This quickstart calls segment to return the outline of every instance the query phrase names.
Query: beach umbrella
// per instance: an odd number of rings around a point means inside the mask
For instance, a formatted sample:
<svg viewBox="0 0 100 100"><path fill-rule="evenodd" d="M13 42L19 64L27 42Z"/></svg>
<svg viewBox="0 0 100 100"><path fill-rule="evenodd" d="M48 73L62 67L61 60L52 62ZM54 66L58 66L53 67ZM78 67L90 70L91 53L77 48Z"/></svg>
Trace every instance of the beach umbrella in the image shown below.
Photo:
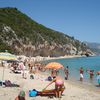
<svg viewBox="0 0 100 100"><path fill-rule="evenodd" d="M57 62L52 62L48 63L45 67L47 69L57 69L64 68L63 65Z"/></svg>
<svg viewBox="0 0 100 100"><path fill-rule="evenodd" d="M14 55L10 53L5 52L1 52L0 55L0 60L7 60L16 61L17 59L18 58Z"/></svg>
<svg viewBox="0 0 100 100"><path fill-rule="evenodd" d="M8 60L13 61L17 61L17 57L14 55L7 52L1 52L0 55L0 60L6 61L10 61ZM4 80L4 68L3 66L3 71L2 80Z"/></svg>

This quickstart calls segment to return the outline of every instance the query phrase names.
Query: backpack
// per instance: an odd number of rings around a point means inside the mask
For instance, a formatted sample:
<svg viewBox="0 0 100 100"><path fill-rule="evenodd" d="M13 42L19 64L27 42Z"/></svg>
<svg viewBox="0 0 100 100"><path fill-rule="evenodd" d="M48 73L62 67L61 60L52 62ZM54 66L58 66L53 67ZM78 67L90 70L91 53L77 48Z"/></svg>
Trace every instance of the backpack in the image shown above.
<svg viewBox="0 0 100 100"><path fill-rule="evenodd" d="M34 89L33 90L29 90L29 97L33 97L37 96L38 91Z"/></svg>

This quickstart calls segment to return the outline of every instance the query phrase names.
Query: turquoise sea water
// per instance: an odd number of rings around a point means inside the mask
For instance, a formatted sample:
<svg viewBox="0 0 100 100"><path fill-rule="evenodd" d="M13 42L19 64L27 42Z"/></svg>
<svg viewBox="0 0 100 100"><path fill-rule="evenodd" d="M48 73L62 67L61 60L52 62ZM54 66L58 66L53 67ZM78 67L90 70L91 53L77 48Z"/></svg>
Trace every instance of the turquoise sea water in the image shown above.
<svg viewBox="0 0 100 100"><path fill-rule="evenodd" d="M97 56L93 57L87 57L73 58L68 58L62 59L50 60L49 62L55 61L61 63L64 67L69 66L69 72L70 72L69 76L69 80L79 81L79 76L80 78L79 72L79 68L82 67L83 67L84 71L84 81L82 81L86 84L90 84L91 85L92 84L93 85L97 84L96 77L96 72L99 71L100 71L100 56ZM94 76L93 80L89 79L89 75L86 71L87 69L91 69L94 70ZM64 74L63 70L60 70L61 75L65 76L64 75Z"/></svg>

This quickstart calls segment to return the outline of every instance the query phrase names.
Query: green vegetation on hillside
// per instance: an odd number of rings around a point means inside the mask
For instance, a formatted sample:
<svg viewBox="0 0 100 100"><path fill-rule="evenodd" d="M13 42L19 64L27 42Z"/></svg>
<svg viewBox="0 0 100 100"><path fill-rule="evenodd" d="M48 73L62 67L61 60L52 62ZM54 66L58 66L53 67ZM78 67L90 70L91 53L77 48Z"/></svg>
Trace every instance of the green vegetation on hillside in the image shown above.
<svg viewBox="0 0 100 100"><path fill-rule="evenodd" d="M0 8L0 37L1 37L6 41L10 41L12 39L16 39L16 37L20 40L21 39L23 44L28 44L31 40L32 45L37 45L42 44L46 41L51 45L53 44L51 43L56 43L58 45L62 45L71 44L77 48L77 50L84 50L86 49L86 45L85 44L80 42L80 41L74 39L74 37L71 37L60 32L58 32L46 27L43 25L36 22L23 13L18 10L16 9L18 8L12 8L9 7L5 8ZM7 44L5 45L4 41L0 38L1 41L0 46L1 51L3 49L9 48L13 51L14 49L14 48L10 46L10 48ZM11 30L7 32L3 32L5 26L7 26L11 28ZM17 45L15 44L19 42L17 42L16 43L17 39L13 45ZM15 33L16 35L15 37ZM61 53L61 50L60 51Z"/></svg>

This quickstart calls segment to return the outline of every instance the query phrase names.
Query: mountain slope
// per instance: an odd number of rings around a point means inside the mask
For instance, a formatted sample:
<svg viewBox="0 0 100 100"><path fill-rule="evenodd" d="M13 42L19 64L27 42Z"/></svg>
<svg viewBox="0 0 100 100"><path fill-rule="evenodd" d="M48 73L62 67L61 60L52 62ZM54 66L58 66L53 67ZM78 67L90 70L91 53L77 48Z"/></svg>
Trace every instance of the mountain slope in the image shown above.
<svg viewBox="0 0 100 100"><path fill-rule="evenodd" d="M93 43L85 42L90 49L97 55L100 55L100 43Z"/></svg>
<svg viewBox="0 0 100 100"><path fill-rule="evenodd" d="M13 52L17 54L23 54L27 56L38 56L36 55L45 56L60 56L73 54L77 54L81 52L81 53L89 51L88 50L88 48L85 43L83 43L78 40L74 39L74 37L69 37L71 36L66 35L63 33L55 31L40 24L36 22L30 18L29 17L18 10L16 9L18 8L11 8L7 7L9 8L0 8L0 50L2 51L7 50L11 52Z"/></svg>

